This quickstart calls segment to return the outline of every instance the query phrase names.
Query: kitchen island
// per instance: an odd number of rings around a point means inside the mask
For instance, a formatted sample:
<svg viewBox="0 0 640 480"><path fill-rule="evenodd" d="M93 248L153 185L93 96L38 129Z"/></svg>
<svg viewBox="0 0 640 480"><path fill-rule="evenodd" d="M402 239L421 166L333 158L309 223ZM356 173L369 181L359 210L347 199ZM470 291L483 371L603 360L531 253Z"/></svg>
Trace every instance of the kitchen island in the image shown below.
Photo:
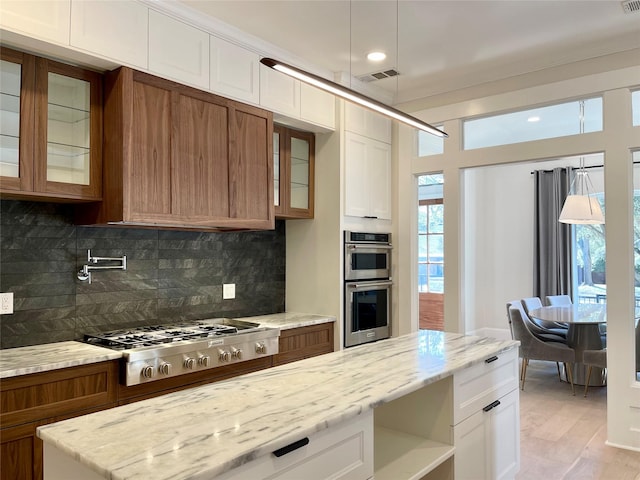
<svg viewBox="0 0 640 480"><path fill-rule="evenodd" d="M226 381L174 393L38 428L38 435L45 443L45 479L64 478L92 478L136 479L256 478L243 473L255 469L277 478L278 469L289 470L305 462L305 450L311 450L318 435L327 446L326 453L313 453L326 466L338 464L332 456L345 449L331 449L332 445L352 443L358 459L346 461L341 478L370 478L375 471L376 478L392 478L410 466L412 472L395 478L418 478L441 466L451 479L455 462L456 478L461 478L462 460L472 462L476 473L479 467L473 436L464 434L492 428L491 418L484 416L485 427L478 427L477 413L494 415L502 401L511 420L505 423L501 417L495 424L509 430L498 435L505 462L498 465L488 459L487 471L493 477L501 476L504 463L514 475L519 463L519 438L517 380L517 342L423 330L419 332L352 348L246 375ZM296 443L302 447L291 454L299 459L296 464L287 465L271 453ZM346 425L362 429L356 433L348 432L348 440L331 436ZM396 458L388 458L393 447L401 441L414 446L403 448Z"/></svg>

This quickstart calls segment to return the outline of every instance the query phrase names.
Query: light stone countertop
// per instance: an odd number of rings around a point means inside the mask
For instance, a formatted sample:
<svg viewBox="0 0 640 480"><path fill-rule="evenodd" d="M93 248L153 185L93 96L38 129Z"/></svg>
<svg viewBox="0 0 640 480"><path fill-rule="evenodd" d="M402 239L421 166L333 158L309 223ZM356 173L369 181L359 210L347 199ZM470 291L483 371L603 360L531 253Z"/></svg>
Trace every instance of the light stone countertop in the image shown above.
<svg viewBox="0 0 640 480"><path fill-rule="evenodd" d="M33 373L41 372L121 358L121 352L98 346L91 345L76 341L60 342L0 350L0 378L6 378ZM259 323L263 326L274 327L282 330L336 321L335 317L301 313L280 313L251 317L244 317L239 319Z"/></svg>
<svg viewBox="0 0 640 480"><path fill-rule="evenodd" d="M123 353L105 348L74 341L67 341L54 343L0 350L0 378L7 378L22 375L106 361L121 358Z"/></svg>
<svg viewBox="0 0 640 480"><path fill-rule="evenodd" d="M518 342L424 330L408 335L379 341L237 377L230 380L182 391L38 428L38 437L106 478L115 479L201 479L213 477L314 433L337 425L383 403L396 399L501 352L515 348Z"/></svg>
<svg viewBox="0 0 640 480"><path fill-rule="evenodd" d="M336 322L336 317L323 315L289 312L249 317L244 317L238 320L258 323L262 326L277 328L283 330L308 326L332 322Z"/></svg>

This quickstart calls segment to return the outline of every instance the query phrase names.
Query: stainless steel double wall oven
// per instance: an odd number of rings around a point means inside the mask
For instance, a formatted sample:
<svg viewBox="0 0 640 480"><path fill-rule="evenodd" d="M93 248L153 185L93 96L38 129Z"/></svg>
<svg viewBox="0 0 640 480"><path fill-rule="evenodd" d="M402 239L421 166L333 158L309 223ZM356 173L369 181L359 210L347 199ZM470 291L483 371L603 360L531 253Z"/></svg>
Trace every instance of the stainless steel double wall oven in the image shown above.
<svg viewBox="0 0 640 480"><path fill-rule="evenodd" d="M392 246L390 233L371 233L344 231L344 277L345 281L344 292L344 298L345 348L390 337L391 331L391 260Z"/></svg>

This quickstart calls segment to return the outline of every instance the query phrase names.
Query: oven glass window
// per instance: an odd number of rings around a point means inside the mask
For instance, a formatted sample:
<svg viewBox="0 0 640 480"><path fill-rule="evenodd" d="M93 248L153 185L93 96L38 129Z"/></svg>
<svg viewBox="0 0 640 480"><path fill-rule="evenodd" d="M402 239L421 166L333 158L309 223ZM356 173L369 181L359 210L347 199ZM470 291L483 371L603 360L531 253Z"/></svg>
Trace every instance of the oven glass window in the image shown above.
<svg viewBox="0 0 640 480"><path fill-rule="evenodd" d="M368 270L387 269L387 253L354 253L352 256L352 271L361 270Z"/></svg>
<svg viewBox="0 0 640 480"><path fill-rule="evenodd" d="M353 293L352 330L354 332L387 326L387 321L388 309L387 305L388 289L381 289L377 290L370 290Z"/></svg>

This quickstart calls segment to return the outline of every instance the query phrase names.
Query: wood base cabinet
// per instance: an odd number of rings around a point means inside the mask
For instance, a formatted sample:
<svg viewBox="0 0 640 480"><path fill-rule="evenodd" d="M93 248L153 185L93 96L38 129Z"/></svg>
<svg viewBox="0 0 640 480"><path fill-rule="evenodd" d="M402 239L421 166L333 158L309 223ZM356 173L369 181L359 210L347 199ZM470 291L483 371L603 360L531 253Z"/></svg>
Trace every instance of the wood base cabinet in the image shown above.
<svg viewBox="0 0 640 480"><path fill-rule="evenodd" d="M36 428L42 425L116 406L118 362L114 361L74 367L48 372L26 375L4 379L0 393L0 437L2 466L0 476L1 480L30 479L41 479L43 475L42 461L42 442L36 435Z"/></svg>
<svg viewBox="0 0 640 480"><path fill-rule="evenodd" d="M203 229L273 229L275 224L273 201L272 113L137 71L123 67L107 74L105 94L104 201L80 212L77 222L85 224L123 224L140 226Z"/></svg>
<svg viewBox="0 0 640 480"><path fill-rule="evenodd" d="M285 330L281 330L279 340L279 353L273 356L273 361L274 366L288 363L310 357L332 352L334 343L334 322L327 323Z"/></svg>

